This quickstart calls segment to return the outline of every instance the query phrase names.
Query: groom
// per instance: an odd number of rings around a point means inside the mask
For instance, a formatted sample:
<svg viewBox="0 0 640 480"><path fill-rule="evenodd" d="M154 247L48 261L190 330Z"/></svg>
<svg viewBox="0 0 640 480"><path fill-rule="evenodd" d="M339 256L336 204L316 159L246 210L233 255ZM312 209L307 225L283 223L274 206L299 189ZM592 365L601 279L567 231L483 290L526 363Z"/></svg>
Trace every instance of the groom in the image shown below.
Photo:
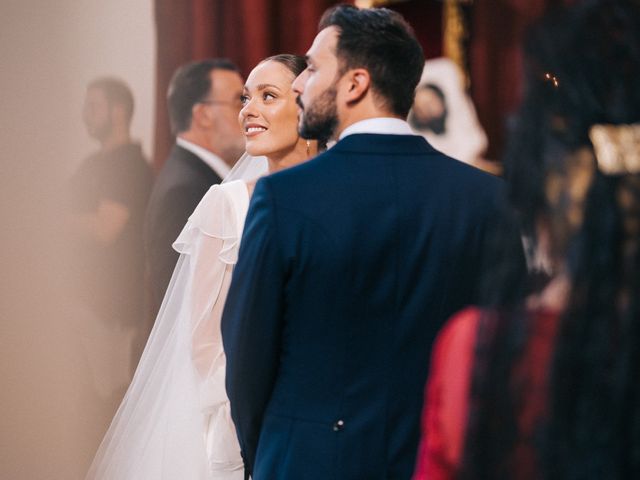
<svg viewBox="0 0 640 480"><path fill-rule="evenodd" d="M222 322L227 364L227 390L246 468L255 480L288 479L410 479L413 470L419 434L419 420L432 340L447 317L475 300L485 238L494 221L500 181L435 150L405 122L424 63L423 52L402 16L387 9L360 9L345 5L326 11L308 55L308 68L293 82L301 107L300 134L307 138L321 138L330 133L339 142L313 161L260 180L255 188Z"/></svg>

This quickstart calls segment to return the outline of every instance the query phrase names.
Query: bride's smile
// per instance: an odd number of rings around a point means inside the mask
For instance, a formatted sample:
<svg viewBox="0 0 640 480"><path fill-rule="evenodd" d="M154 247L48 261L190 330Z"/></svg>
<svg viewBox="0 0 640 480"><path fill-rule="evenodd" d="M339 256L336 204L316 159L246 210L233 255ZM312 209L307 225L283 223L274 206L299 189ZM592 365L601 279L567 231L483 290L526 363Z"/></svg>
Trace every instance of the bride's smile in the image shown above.
<svg viewBox="0 0 640 480"><path fill-rule="evenodd" d="M263 132L267 130L267 128L263 126L251 123L252 124L249 124L245 125L245 135L248 137L254 136Z"/></svg>

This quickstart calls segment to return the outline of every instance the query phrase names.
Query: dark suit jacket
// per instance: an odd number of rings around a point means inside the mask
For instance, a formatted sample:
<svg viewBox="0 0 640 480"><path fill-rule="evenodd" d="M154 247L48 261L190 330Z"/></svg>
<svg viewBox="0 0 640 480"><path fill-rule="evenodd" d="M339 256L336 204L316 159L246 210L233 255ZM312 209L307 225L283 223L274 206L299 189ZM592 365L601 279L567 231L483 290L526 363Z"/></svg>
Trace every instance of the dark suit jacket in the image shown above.
<svg viewBox="0 0 640 480"><path fill-rule="evenodd" d="M205 163L199 157L178 145L174 146L155 182L148 205L145 224L145 252L152 293L153 311L157 312L170 280L179 254L173 249L172 245L201 199L212 185L221 182L221 178Z"/></svg>
<svg viewBox="0 0 640 480"><path fill-rule="evenodd" d="M501 180L440 154L420 136L357 134L346 137L315 160L260 180L254 191L222 323L224 345L227 358L227 391L246 466L256 480L289 479L409 479L413 470L419 435L420 415L432 341L446 318L474 300L482 261L483 242L494 221L498 194L502 189Z"/></svg>

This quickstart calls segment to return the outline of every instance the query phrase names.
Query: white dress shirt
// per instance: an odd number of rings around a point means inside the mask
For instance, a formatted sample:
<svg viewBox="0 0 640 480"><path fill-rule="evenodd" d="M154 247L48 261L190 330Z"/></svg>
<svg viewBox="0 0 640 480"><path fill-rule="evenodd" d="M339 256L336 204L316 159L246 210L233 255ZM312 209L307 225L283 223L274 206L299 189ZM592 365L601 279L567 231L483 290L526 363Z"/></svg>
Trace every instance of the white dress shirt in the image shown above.
<svg viewBox="0 0 640 480"><path fill-rule="evenodd" d="M229 173L231 169L221 158L208 150L200 146L186 140L180 137L176 137L176 144L196 155L215 172L223 180Z"/></svg>
<svg viewBox="0 0 640 480"><path fill-rule="evenodd" d="M377 118L372 118L359 121L349 126L343 130L338 139L342 139L349 135L365 133L372 134L384 134L407 135L416 135L407 122L398 118L384 117Z"/></svg>

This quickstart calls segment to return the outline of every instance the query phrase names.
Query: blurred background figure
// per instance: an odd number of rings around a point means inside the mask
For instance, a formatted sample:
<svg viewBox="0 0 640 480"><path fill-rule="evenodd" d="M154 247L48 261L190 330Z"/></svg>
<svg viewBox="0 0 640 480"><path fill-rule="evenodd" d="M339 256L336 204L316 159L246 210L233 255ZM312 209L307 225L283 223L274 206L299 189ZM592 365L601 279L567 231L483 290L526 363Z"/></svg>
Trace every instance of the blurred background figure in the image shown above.
<svg viewBox="0 0 640 480"><path fill-rule="evenodd" d="M437 338L425 400L422 442L415 479L627 479L640 477L640 96L636 83L640 73L640 3L627 0L593 0L553 10L531 29L525 43L525 93L509 138L505 167L510 202L523 230L531 238L536 257L544 258L545 271L522 282L514 274L514 257L502 240L495 246L502 256L487 273L487 309L468 308L451 319Z"/></svg>
<svg viewBox="0 0 640 480"><path fill-rule="evenodd" d="M105 352L122 352L121 359L109 354L104 367L110 369L115 364L124 363L127 373L122 379L125 387L134 369L148 332L143 310L144 284L143 220L151 188L152 173L139 144L132 141L130 134L130 125L134 109L134 98L129 88L121 79L105 77L92 81L87 88L83 111L83 118L88 134L101 145L99 150L86 158L70 180L72 240L76 246L73 261L77 269L77 288L82 303L101 323L101 331L115 342ZM88 352L89 358L95 358L96 352L90 345ZM101 368L98 375L105 373Z"/></svg>
<svg viewBox="0 0 640 480"><path fill-rule="evenodd" d="M243 80L234 64L226 59L209 59L184 65L175 72L169 87L167 98L172 133L176 136L174 145L155 182L146 216L145 237L146 257L152 293L151 315L155 318L177 262L179 254L171 247L196 206L212 185L220 183L244 151L244 134L238 122L238 115L242 106Z"/></svg>
<svg viewBox="0 0 640 480"><path fill-rule="evenodd" d="M423 136L437 149L454 158L478 167L491 170L491 165L482 158L488 144L487 137L478 120L474 106L466 91L465 81L459 67L449 58L437 58L425 62L424 71L416 92L416 96L408 120L415 132Z"/></svg>

